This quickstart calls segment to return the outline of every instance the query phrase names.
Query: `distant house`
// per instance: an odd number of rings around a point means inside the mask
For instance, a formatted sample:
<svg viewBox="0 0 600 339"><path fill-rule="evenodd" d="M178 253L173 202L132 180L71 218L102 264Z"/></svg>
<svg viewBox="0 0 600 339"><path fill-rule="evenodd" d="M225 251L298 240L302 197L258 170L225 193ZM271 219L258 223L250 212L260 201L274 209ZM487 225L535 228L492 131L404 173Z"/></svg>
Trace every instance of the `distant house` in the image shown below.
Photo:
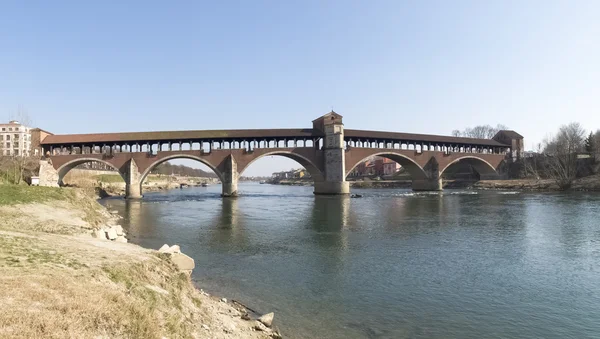
<svg viewBox="0 0 600 339"><path fill-rule="evenodd" d="M392 176L397 173L400 169L401 168L400 164L397 163L392 160L385 158L383 160L383 175L386 176Z"/></svg>
<svg viewBox="0 0 600 339"><path fill-rule="evenodd" d="M288 171L276 172L272 173L272 178L281 180L282 179L302 179L309 178L311 177L309 173L304 169L295 169Z"/></svg>
<svg viewBox="0 0 600 339"><path fill-rule="evenodd" d="M308 178L310 177L310 174L304 169L297 169L293 171L293 178L297 179Z"/></svg>
<svg viewBox="0 0 600 339"><path fill-rule="evenodd" d="M360 163L349 173L349 177L356 178L374 176L392 176L400 170L401 166L397 163L389 159L381 157L376 156L368 159Z"/></svg>
<svg viewBox="0 0 600 339"><path fill-rule="evenodd" d="M272 178L275 179L285 179L289 178L289 172L283 171L281 172L276 172L272 173Z"/></svg>

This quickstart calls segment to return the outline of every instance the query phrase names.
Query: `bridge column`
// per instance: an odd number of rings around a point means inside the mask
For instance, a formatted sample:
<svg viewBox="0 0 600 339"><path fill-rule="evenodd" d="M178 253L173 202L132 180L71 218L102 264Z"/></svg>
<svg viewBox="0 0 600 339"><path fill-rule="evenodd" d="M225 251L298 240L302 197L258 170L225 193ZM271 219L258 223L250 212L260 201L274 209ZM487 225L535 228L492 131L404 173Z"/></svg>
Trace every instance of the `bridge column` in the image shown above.
<svg viewBox="0 0 600 339"><path fill-rule="evenodd" d="M423 169L426 175L418 177L412 179L412 187L413 191L441 191L443 188L442 180L440 172L439 164L435 156L432 156Z"/></svg>
<svg viewBox="0 0 600 339"><path fill-rule="evenodd" d="M235 160L232 155L229 155L225 161L223 168L222 188L222 197L234 197L238 195L237 189L238 183L238 177L237 164Z"/></svg>
<svg viewBox="0 0 600 339"><path fill-rule="evenodd" d="M345 151L343 147L344 139L344 132L342 120L342 116L332 111L313 122L313 127L324 132L325 135L323 149L324 161L323 161L325 180L323 181L314 183L314 194L339 195L349 193L349 184L345 179Z"/></svg>
<svg viewBox="0 0 600 339"><path fill-rule="evenodd" d="M441 191L443 186L442 183L442 178L428 179L430 178L426 179L413 179L412 182L412 190L415 191Z"/></svg>
<svg viewBox="0 0 600 339"><path fill-rule="evenodd" d="M125 191L125 199L137 199L142 198L141 185L141 175L137 165L132 158L121 170L126 186Z"/></svg>

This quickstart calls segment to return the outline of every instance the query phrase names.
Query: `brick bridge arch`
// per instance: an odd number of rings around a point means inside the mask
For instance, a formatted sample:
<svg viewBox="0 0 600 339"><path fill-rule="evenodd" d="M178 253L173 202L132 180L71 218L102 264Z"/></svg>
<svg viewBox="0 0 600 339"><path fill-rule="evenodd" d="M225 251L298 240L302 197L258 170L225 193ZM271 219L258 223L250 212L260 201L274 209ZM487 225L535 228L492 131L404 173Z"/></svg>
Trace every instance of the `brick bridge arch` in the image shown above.
<svg viewBox="0 0 600 339"><path fill-rule="evenodd" d="M127 198L141 198L141 182L156 165L172 159L187 158L202 162L214 171L223 183L223 196L233 196L237 194L237 180L250 164L266 155L276 155L291 158L305 167L315 180L315 194L349 194L349 187L346 177L358 163L371 156L378 155L394 160L406 168L413 178L413 190L442 190L441 176L452 164L463 162L472 165L479 173L482 179L498 178L503 171L505 159L509 162L521 159L524 146L522 135L510 130L501 130L491 139L482 139L408 133L345 129L342 116L332 111L312 121L311 128L224 130L205 130L57 135L46 135L41 142L41 152L46 159L40 165L40 185L56 185L69 170L79 164L90 161L99 161L115 168L125 180Z"/></svg>
<svg viewBox="0 0 600 339"><path fill-rule="evenodd" d="M222 183L224 196L237 196L237 182L239 177L254 161L267 156L274 155L286 157L296 161L307 169L315 182L321 182L325 180L322 168L323 160L319 150L312 147L298 147L300 148L264 149L245 150L241 149L225 150L215 150L209 153L195 150L161 151L151 154L140 152L116 153L110 156L103 154L64 154L52 156L49 163L57 174L54 184L62 185L62 179L67 172L78 165L88 162L101 162L117 170L126 183L126 196L131 197L142 197L142 184L144 180L154 168L164 162L175 159L189 159L198 161L209 167L217 176Z"/></svg>
<svg viewBox="0 0 600 339"><path fill-rule="evenodd" d="M106 165L116 170L120 176L124 179L121 170L112 163L106 160L89 157L82 158L77 158L69 161L61 165L57 170L58 176L58 180L57 184L61 186L64 184L63 181L64 178L68 173L70 171L76 167L85 163L94 162L98 162Z"/></svg>
<svg viewBox="0 0 600 339"><path fill-rule="evenodd" d="M319 164L319 158L315 156L315 152L302 152L302 149L294 149L290 150L276 150L264 152L260 152L260 154L256 154L252 159L238 167L240 177L250 165L256 161L267 156L281 156L295 161L304 167L310 174L313 180L319 182L324 181L324 174L322 170L322 165Z"/></svg>
<svg viewBox="0 0 600 339"><path fill-rule="evenodd" d="M407 170L413 179L424 179L428 178L427 174L423 168L423 167L410 157L404 154L396 152L390 151L385 151L383 152L379 152L368 155L361 159L357 161L353 159L350 160L350 164L347 159L346 166L346 177L361 163L365 161L369 158L374 156L378 156L392 160L399 164Z"/></svg>
<svg viewBox="0 0 600 339"><path fill-rule="evenodd" d="M139 181L141 185L142 184L151 171L161 164L168 161L178 159L185 159L194 160L199 162L205 165L211 169L217 176L219 180L223 180L223 175L219 169L210 162L200 156L197 156L189 154L173 154L167 156L161 157L157 159L146 167L146 169L141 172Z"/></svg>
<svg viewBox="0 0 600 339"><path fill-rule="evenodd" d="M505 156L500 154L478 154L450 153L438 151L422 151L399 149L393 149L385 150L370 148L350 148L346 153L345 162L347 171L346 176L359 164L369 158L375 156L379 156L390 159L398 163L408 171L412 178L414 190L442 190L442 174L452 165L462 162L467 163L472 166L480 175L481 179L496 179L502 177L502 165L504 164Z"/></svg>
<svg viewBox="0 0 600 339"><path fill-rule="evenodd" d="M494 166L484 158L471 155L466 156L462 156L450 162L444 167L440 171L440 176L451 166L455 164L462 163L468 164L474 168L481 177L488 178L493 178L497 176L500 176L501 168L500 168L504 161L501 161Z"/></svg>

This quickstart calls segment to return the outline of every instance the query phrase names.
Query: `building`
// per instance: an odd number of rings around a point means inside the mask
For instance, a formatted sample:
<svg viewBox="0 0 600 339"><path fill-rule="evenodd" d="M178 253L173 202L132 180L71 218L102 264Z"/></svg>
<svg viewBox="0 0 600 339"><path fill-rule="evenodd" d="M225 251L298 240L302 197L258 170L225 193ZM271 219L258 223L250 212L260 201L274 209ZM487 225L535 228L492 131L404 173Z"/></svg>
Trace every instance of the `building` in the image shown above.
<svg viewBox="0 0 600 339"><path fill-rule="evenodd" d="M287 171L282 171L284 172L276 172L272 174L272 178L275 179L286 179L291 178L291 172Z"/></svg>
<svg viewBox="0 0 600 339"><path fill-rule="evenodd" d="M350 172L349 177L355 178L377 176L392 176L402 169L400 165L392 160L382 157L376 156L360 163Z"/></svg>
<svg viewBox="0 0 600 339"><path fill-rule="evenodd" d="M394 161L384 157L383 162L383 175L386 176L391 176L395 175L398 171L400 171L401 166L397 163Z"/></svg>
<svg viewBox="0 0 600 339"><path fill-rule="evenodd" d="M310 178L310 175L304 168L300 169L293 170L293 178L297 179Z"/></svg>
<svg viewBox="0 0 600 339"><path fill-rule="evenodd" d="M42 152L41 143L44 139L46 137L49 135L54 135L51 133L46 131L39 128L33 128L30 130L31 136L31 155L36 156L43 156Z"/></svg>
<svg viewBox="0 0 600 339"><path fill-rule="evenodd" d="M7 156L28 156L32 155L31 148L32 137L31 132L31 128L23 125L17 121L13 120L6 124L0 124L0 155Z"/></svg>
<svg viewBox="0 0 600 339"><path fill-rule="evenodd" d="M510 145L511 154L510 155L513 161L521 160L524 156L524 137L518 133L512 130L500 130L492 139L504 144Z"/></svg>
<svg viewBox="0 0 600 339"><path fill-rule="evenodd" d="M305 169L301 168L303 169L293 169L289 171L285 171L272 173L272 178L275 179L307 179L311 177L309 173Z"/></svg>

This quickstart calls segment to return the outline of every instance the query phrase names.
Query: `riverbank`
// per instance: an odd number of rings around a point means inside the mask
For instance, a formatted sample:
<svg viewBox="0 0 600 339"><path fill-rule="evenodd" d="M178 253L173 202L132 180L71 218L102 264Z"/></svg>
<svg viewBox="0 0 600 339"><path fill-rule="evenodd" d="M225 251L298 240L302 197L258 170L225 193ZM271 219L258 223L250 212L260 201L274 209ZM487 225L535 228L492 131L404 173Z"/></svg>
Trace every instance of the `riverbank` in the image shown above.
<svg viewBox="0 0 600 339"><path fill-rule="evenodd" d="M512 180L485 180L474 182L471 187L472 189L481 190L512 190L535 191L561 191L561 190L555 181L550 179L516 179ZM569 190L574 191L600 191L600 174L576 179Z"/></svg>
<svg viewBox="0 0 600 339"><path fill-rule="evenodd" d="M209 295L194 288L188 273L180 271L167 255L135 245L95 238L91 234L104 226L118 224L118 219L97 203L91 190L0 185L0 300L0 337L23 338L62 337L193 338L271 338L279 335L254 320L246 320L246 311L243 307Z"/></svg>
<svg viewBox="0 0 600 339"><path fill-rule="evenodd" d="M483 180L477 181L455 180L443 180L443 188L456 189L489 190L511 190L534 191L562 191L553 179L510 179L508 180ZM350 187L355 188L363 188L367 189L374 188L395 188L410 189L412 186L412 180L361 180L359 181L349 181ZM575 191L600 191L600 175L593 175L574 180L570 190ZM278 182L271 182L270 184L278 185L297 186L312 186L314 182L306 180L282 180Z"/></svg>
<svg viewBox="0 0 600 339"><path fill-rule="evenodd" d="M78 169L73 169L64 177L63 182L69 186L83 188L89 188L93 187L99 189L101 197L116 196L125 196L125 183L120 175L112 171L102 171ZM142 185L142 191L147 192L177 189L184 187L195 187L202 186L202 184L213 185L219 182L218 178L204 177L192 177L153 174L149 174Z"/></svg>

